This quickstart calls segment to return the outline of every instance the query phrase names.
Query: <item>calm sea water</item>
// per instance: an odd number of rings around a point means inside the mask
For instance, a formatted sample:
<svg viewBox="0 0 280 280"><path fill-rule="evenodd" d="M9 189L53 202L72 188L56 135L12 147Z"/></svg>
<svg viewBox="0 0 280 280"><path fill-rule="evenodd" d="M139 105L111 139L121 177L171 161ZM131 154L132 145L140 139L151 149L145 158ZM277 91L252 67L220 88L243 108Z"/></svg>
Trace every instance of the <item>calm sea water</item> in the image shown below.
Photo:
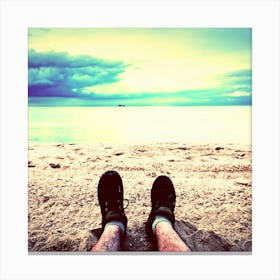
<svg viewBox="0 0 280 280"><path fill-rule="evenodd" d="M202 107L197 107L29 107L29 141L40 142L60 142L83 143L140 143L163 142L206 143L234 143L251 144L251 106Z"/></svg>

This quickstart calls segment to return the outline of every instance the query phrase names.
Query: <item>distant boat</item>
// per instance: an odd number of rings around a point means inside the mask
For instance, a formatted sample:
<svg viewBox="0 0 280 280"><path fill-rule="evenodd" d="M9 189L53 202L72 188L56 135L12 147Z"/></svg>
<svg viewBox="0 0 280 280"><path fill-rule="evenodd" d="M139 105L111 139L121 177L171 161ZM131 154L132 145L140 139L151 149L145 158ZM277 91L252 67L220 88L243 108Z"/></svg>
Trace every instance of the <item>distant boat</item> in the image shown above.
<svg viewBox="0 0 280 280"><path fill-rule="evenodd" d="M119 104L118 107L125 107L127 105L121 104Z"/></svg>

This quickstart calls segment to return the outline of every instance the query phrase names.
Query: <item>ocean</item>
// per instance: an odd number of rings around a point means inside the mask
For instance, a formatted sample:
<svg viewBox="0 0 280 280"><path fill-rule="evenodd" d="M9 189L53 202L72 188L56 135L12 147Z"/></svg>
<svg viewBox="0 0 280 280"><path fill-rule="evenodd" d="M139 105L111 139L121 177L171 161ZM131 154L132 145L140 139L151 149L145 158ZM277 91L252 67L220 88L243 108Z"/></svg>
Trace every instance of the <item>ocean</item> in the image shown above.
<svg viewBox="0 0 280 280"><path fill-rule="evenodd" d="M183 107L29 107L29 141L36 142L61 143L89 143L144 144L161 142L177 142L199 144L231 144L251 144L251 106L185 106Z"/></svg>

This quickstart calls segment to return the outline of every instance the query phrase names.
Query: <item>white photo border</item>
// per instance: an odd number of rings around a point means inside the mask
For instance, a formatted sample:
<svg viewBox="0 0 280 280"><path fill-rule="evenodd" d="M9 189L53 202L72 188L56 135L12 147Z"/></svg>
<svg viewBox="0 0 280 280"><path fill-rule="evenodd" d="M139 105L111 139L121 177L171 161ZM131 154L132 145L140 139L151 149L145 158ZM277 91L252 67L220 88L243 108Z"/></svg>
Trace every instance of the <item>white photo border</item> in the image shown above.
<svg viewBox="0 0 280 280"><path fill-rule="evenodd" d="M279 1L255 0L238 1L234 0L220 1L205 0L187 1L106 1L52 1L0 0L1 6L1 141L1 183L0 196L1 202L0 279L141 279L280 279L279 238L280 234L279 229L279 169L279 76ZM252 28L253 36L253 143L253 253L249 255L163 255L97 255L29 255L27 243L27 162L28 148L27 93L27 69L28 27L246 27Z"/></svg>

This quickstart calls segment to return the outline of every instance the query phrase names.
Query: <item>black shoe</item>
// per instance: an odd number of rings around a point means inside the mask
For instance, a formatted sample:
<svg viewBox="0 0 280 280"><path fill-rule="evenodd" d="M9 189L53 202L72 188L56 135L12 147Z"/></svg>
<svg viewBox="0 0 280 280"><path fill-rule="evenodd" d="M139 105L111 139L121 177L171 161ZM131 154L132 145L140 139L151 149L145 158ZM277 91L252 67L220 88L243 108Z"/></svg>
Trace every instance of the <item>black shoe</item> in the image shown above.
<svg viewBox="0 0 280 280"><path fill-rule="evenodd" d="M148 220L146 224L146 229L149 236L153 236L152 225L155 219L155 215L161 215L168 219L174 227L175 219L174 211L175 207L176 199L176 195L174 187L172 182L170 178L164 175L157 177L153 184L151 191L151 198L152 208Z"/></svg>
<svg viewBox="0 0 280 280"><path fill-rule="evenodd" d="M122 222L126 230L127 224L127 218L124 212L123 203L123 187L122 180L119 174L115 171L106 171L101 177L98 184L98 198L100 206L102 217L102 227L104 230L105 224L113 220L116 220Z"/></svg>

